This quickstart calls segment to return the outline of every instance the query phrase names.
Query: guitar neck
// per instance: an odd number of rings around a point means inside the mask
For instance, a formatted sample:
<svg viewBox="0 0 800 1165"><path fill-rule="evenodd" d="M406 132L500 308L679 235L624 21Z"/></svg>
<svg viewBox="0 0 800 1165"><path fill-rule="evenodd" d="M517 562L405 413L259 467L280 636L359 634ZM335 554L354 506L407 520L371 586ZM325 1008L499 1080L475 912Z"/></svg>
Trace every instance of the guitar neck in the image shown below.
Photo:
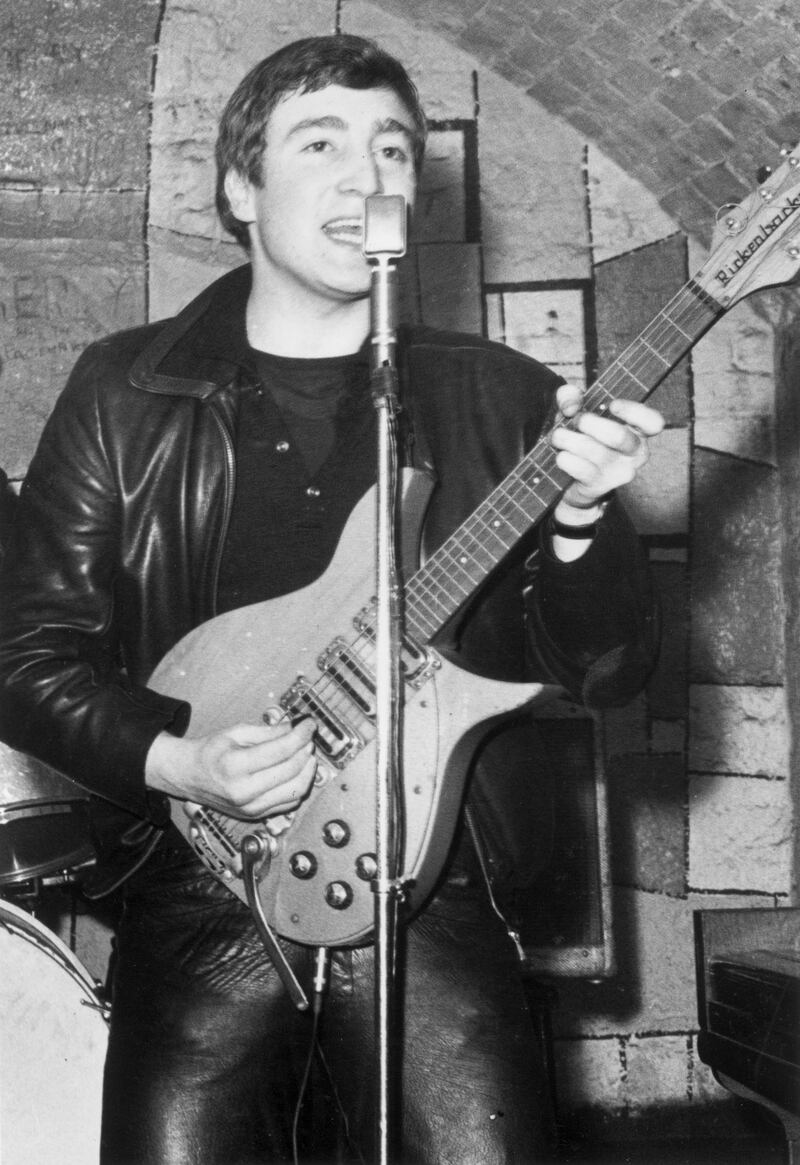
<svg viewBox="0 0 800 1165"><path fill-rule="evenodd" d="M540 521L569 483L569 477L557 467L549 436L545 434L491 494L440 547L409 581L406 590L406 628L418 642L427 643L474 593L488 575L525 534ZM694 281L689 281L586 392L585 409L602 413L612 399L645 400L677 362L715 322L725 310Z"/></svg>

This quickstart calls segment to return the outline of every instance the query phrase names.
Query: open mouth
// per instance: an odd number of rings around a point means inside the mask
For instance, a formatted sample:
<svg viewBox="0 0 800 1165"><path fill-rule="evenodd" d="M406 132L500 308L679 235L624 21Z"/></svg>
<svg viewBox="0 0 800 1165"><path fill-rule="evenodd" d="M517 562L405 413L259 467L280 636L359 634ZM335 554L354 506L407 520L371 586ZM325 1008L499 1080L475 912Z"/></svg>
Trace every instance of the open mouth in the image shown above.
<svg viewBox="0 0 800 1165"><path fill-rule="evenodd" d="M360 248L363 240L363 221L359 218L343 218L330 221L324 225L323 230L327 237L335 242L354 247Z"/></svg>

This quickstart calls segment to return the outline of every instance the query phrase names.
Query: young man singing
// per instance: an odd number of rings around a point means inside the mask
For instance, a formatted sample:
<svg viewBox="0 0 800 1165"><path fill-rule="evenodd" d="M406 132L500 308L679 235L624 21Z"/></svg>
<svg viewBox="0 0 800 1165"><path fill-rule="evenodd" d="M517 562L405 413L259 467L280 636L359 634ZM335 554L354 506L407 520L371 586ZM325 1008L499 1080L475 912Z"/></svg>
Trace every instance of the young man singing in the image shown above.
<svg viewBox="0 0 800 1165"><path fill-rule="evenodd" d="M325 574L351 509L375 482L375 413L369 388L370 272L361 249L365 198L394 193L413 205L426 132L417 94L403 67L368 40L338 35L297 41L256 66L239 85L222 116L218 144L218 207L250 260L208 288L176 318L127 331L92 345L80 359L46 427L25 483L4 575L2 735L13 747L34 753L92 791L100 857L98 880L124 884L124 910L117 935L103 1121L103 1161L210 1165L292 1160L292 1126L310 1035L309 1017L294 1008L260 941L250 911L208 872L170 822L169 799L194 801L248 822L294 812L313 791L318 746L312 717L274 724L236 721L206 735L186 734L191 709L147 686L155 666L185 634L220 613L294 593ZM556 684L593 707L625 702L644 684L656 651L652 596L638 541L613 492L639 470L662 418L646 405L616 401L603 416L580 413L580 393L534 360L480 338L409 326L399 332L402 459L432 475L435 487L422 532L425 552L433 551L517 463L559 412L574 423L555 427L551 440L570 483L545 524L499 567L453 628L451 647L467 666L488 675ZM436 889L402 930L398 982L401 1011L399 1160L430 1165L486 1165L546 1159L547 1091L528 1018L515 949L493 906L483 872L498 855L475 852L482 839L519 836L518 805L471 792L475 829L460 823ZM373 949L368 943L335 951L319 1036L332 1093L345 1116L342 1153L373 1161ZM301 981L310 983L313 949L281 939L286 957ZM511 777L521 787L536 778L534 758ZM308 1160L328 1160L321 1145L311 1142Z"/></svg>

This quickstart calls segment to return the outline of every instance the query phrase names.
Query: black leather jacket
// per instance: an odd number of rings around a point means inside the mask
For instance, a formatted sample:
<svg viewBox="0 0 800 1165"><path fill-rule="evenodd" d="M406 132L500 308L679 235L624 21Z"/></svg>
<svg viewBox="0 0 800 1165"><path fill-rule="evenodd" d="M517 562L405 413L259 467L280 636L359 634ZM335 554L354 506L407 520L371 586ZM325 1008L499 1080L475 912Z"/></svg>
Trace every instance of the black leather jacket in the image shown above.
<svg viewBox="0 0 800 1165"><path fill-rule="evenodd" d="M161 825L169 819L166 799L145 790L144 757L160 731L184 732L190 709L146 687L148 678L163 655L193 627L214 615L218 570L232 501L237 394L243 373L244 310L251 280L247 266L218 280L174 319L123 332L92 345L80 358L44 432L22 491L18 517L6 560L0 652L0 736L13 747L34 754L136 820ZM468 665L505 678L530 677L554 683L596 706L625 702L640 689L656 655L655 619L647 572L637 539L620 507L613 502L588 553L568 567L551 558L533 533L499 570L449 638ZM437 482L423 534L427 547L436 547L522 457L548 421L558 378L538 363L496 343L417 328L402 333L400 347L407 457Z"/></svg>

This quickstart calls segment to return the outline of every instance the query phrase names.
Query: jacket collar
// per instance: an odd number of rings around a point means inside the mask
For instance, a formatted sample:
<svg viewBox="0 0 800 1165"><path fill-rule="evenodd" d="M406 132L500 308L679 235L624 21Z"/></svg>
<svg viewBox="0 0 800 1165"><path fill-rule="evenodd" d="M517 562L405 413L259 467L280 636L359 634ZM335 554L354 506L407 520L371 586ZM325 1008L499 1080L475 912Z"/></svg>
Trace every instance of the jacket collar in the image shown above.
<svg viewBox="0 0 800 1165"><path fill-rule="evenodd" d="M147 391L170 395L194 396L203 399L235 381L241 370L251 368L250 351L246 335L245 311L251 285L251 269L247 263L223 275L202 292L177 315L164 323L153 341L141 352L130 369L129 380L135 386Z"/></svg>

